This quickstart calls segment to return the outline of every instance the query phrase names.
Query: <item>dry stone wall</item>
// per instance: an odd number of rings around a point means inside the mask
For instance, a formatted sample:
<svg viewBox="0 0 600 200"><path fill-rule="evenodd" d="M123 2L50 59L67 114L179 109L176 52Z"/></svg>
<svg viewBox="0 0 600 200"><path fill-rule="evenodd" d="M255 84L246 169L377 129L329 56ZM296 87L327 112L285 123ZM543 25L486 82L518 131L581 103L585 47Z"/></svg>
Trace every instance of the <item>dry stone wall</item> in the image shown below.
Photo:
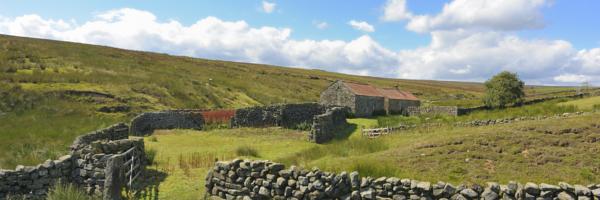
<svg viewBox="0 0 600 200"><path fill-rule="evenodd" d="M129 131L129 126L123 123L120 123L113 125L104 129L97 130L77 137L71 146L71 151L76 151L89 145L95 141L100 141L104 140L105 141L116 140L127 139Z"/></svg>
<svg viewBox="0 0 600 200"><path fill-rule="evenodd" d="M231 127L237 128L238 127L258 127L281 126L287 128L294 128L302 124L311 124L314 116L325 112L326 107L316 103L304 103L300 104L281 104L237 109L234 116L231 120Z"/></svg>
<svg viewBox="0 0 600 200"><path fill-rule="evenodd" d="M141 114L134 118L131 123L131 135L140 136L152 134L154 130L161 129L195 129L199 130L203 128L204 122L202 115L200 111L188 110L168 110L170 111L150 112Z"/></svg>
<svg viewBox="0 0 600 200"><path fill-rule="evenodd" d="M144 144L142 138L138 139L128 139L108 141L96 141L72 154L76 157L73 169L73 182L83 187L88 194L102 195L104 191L107 171L106 170L108 160L115 155L122 153L130 149L135 147L135 151L137 151L138 155L143 155L144 149Z"/></svg>
<svg viewBox="0 0 600 200"><path fill-rule="evenodd" d="M515 117L507 118L493 119L475 120L464 122L456 122L455 125L458 126L468 126L472 127L483 126L487 126L499 124L508 124L521 121L545 120L548 119L561 119L590 114L588 113L590 112L577 112L573 113L567 113L557 114L550 116L531 116Z"/></svg>
<svg viewBox="0 0 600 200"><path fill-rule="evenodd" d="M308 170L300 169L293 166L287 170L283 164L266 161L251 161L238 159L228 162L222 161L217 163L207 174L205 187L208 194L215 198L226 199L350 199L383 199L406 200L438 199L469 200L473 199L496 200L502 199L513 200L559 199L564 200L592 200L600 198L600 184L580 185L572 185L562 182L557 185L528 183L523 184L512 181L505 185L489 182L486 186L474 185L469 186L463 185L455 186L449 183L441 182L434 183L391 177L360 177L359 173L355 172L348 173L344 172L338 174L322 171L318 169Z"/></svg>
<svg viewBox="0 0 600 200"><path fill-rule="evenodd" d="M329 109L323 114L314 116L313 122L309 136L309 141L320 144L330 141L348 125L346 119L347 116L350 111L347 107L334 107Z"/></svg>
<svg viewBox="0 0 600 200"><path fill-rule="evenodd" d="M56 160L48 160L43 163L36 166L23 166L21 165L17 166L15 170L0 170L0 199L4 200L11 195L22 195L26 199L43 199L47 193L49 188L56 182L60 180L67 182L71 180L72 174L72 168L73 160L71 155L65 155Z"/></svg>
<svg viewBox="0 0 600 200"><path fill-rule="evenodd" d="M549 101L559 99L565 98L568 99L577 98L581 98L587 95L593 95L591 94L577 94L573 95L561 96L556 96L540 98L536 99L528 100L524 102L520 105L513 105L508 107L518 107L524 105L528 105L545 102L545 101ZM458 115L463 115L476 111L486 110L490 110L492 108L485 106L477 106L479 107L463 108L459 108L458 113Z"/></svg>
<svg viewBox="0 0 600 200"><path fill-rule="evenodd" d="M429 106L421 107L415 106L411 106L407 108L408 114L409 116L428 115L443 115L458 116L459 112L459 111L458 107L454 106Z"/></svg>
<svg viewBox="0 0 600 200"><path fill-rule="evenodd" d="M56 160L48 160L43 163L36 166L17 166L15 170L0 170L0 200L4 200L11 196L20 196L26 199L44 199L50 188L59 180L63 183L73 183L85 189L88 194L102 195L104 189L107 185L105 183L105 174L113 172L106 169L106 163L113 156L121 153L130 149L137 152L142 157L144 157L144 144L142 139L128 139L129 128L126 124L120 123L104 129L99 130L77 137L71 146L71 150L70 154L63 156ZM122 170L115 168L111 170Z"/></svg>

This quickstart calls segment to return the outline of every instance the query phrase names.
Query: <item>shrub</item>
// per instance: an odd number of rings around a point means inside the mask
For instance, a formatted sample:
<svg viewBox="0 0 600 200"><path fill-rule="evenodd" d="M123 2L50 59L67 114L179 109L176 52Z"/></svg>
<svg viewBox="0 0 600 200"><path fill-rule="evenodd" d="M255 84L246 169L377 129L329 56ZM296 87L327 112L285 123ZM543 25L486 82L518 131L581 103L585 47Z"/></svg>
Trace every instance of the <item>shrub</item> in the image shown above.
<svg viewBox="0 0 600 200"><path fill-rule="evenodd" d="M149 136L149 141L152 142L158 142L158 140L156 136L151 136L150 138Z"/></svg>
<svg viewBox="0 0 600 200"><path fill-rule="evenodd" d="M489 80L485 82L486 92L483 98L483 102L486 106L491 107L497 107L502 108L510 104L521 104L523 101L525 95L523 89L525 84L518 77L516 73L512 73L507 71L505 71L496 75Z"/></svg>
<svg viewBox="0 0 600 200"><path fill-rule="evenodd" d="M258 152L255 148L248 146L241 146L236 149L236 154L239 156L245 156L260 157Z"/></svg>

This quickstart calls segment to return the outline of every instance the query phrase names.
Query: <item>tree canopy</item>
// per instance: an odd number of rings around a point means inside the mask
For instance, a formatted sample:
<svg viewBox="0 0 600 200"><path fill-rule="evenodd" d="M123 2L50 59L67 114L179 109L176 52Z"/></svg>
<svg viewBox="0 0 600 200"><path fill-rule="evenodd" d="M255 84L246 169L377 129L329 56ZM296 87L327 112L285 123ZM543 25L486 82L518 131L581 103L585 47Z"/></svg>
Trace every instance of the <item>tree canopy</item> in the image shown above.
<svg viewBox="0 0 600 200"><path fill-rule="evenodd" d="M523 90L524 88L524 82L519 79L517 74L506 71L503 71L485 82L486 92L483 98L483 101L486 106L491 107L501 108L506 106L510 104L519 104L523 102L525 94Z"/></svg>

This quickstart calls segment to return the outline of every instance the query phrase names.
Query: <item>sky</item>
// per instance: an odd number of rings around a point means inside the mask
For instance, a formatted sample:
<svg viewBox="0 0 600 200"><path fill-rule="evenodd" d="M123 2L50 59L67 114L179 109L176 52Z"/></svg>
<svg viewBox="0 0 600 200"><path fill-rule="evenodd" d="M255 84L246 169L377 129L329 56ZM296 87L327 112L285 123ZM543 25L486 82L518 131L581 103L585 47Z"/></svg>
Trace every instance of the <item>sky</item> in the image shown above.
<svg viewBox="0 0 600 200"><path fill-rule="evenodd" d="M598 0L362 0L302 0L267 0L174 1L156 0L151 1L131 0L55 0L51 1L31 0L3 0L0 6L0 34L4 34L103 45L122 48L212 59L258 63L323 70L352 74L394 78L475 81L484 81L500 71L514 71L528 84L557 85L578 85L586 81L600 86L600 4Z"/></svg>

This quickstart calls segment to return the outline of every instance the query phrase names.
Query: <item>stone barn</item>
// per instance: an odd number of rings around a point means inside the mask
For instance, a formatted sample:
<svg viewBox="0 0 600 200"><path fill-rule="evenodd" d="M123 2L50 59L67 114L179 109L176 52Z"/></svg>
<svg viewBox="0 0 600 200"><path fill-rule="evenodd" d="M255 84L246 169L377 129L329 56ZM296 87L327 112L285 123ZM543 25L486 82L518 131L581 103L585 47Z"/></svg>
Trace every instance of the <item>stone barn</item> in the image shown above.
<svg viewBox="0 0 600 200"><path fill-rule="evenodd" d="M420 107L420 100L411 93L410 92L402 91L397 88L384 88L379 90L385 98L385 103L384 103L386 110L388 114L401 114L408 115L408 107Z"/></svg>
<svg viewBox="0 0 600 200"><path fill-rule="evenodd" d="M381 89L370 85L364 84L345 82L338 80L330 85L328 88L321 93L320 102L321 104L331 106L342 106L349 107L356 117L368 117L379 114L384 114L388 113L392 114L403 113L405 112L406 107L420 104L418 99L413 95L408 92L401 91L397 89Z"/></svg>
<svg viewBox="0 0 600 200"><path fill-rule="evenodd" d="M385 113L384 102L384 98L378 90L374 87L369 85L344 82L338 80L329 86L326 90L321 93L320 100L320 104L331 106L344 106L350 108L356 117L368 117L378 113Z"/></svg>

